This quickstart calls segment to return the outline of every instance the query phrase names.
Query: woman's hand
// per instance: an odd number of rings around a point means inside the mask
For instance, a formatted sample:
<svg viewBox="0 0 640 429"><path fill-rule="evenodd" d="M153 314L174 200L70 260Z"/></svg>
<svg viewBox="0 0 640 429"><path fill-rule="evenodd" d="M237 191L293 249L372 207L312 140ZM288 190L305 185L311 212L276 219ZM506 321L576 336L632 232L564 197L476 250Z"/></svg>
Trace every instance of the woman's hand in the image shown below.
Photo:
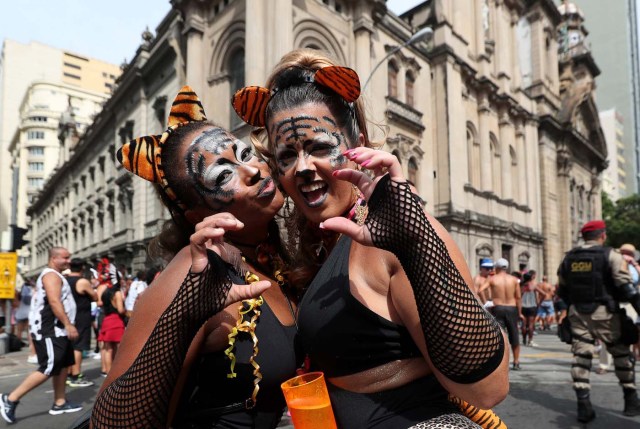
<svg viewBox="0 0 640 429"><path fill-rule="evenodd" d="M373 172L373 178L364 172L348 168L334 171L333 176L341 180L349 181L361 190L366 200L369 200L377 184L384 175L389 174L392 181L399 182L406 182L401 166L396 156L385 151L362 147L344 151L345 156L359 165ZM360 226L343 217L335 217L326 220L320 224L320 228L334 231L340 233L345 234L361 244L369 246L373 245L370 233L366 225Z"/></svg>
<svg viewBox="0 0 640 429"><path fill-rule="evenodd" d="M225 253L224 241L223 238L226 231L236 231L240 230L244 227L243 223L230 213L223 212L209 216L195 226L195 231L190 238L190 248L192 260L191 273L198 273L204 270L208 264L207 249L213 250L224 259Z"/></svg>
<svg viewBox="0 0 640 429"><path fill-rule="evenodd" d="M191 273L199 273L203 271L209 263L207 253L208 249L215 252L226 260L228 255L228 251L223 240L224 235L226 231L236 231L240 230L244 227L243 223L230 213L219 213L208 217L196 225L194 234L190 237L190 249L192 261L191 269ZM230 290L225 302L225 306L231 305L232 303L258 296L271 286L270 281L259 281L248 285L240 285L234 284Z"/></svg>

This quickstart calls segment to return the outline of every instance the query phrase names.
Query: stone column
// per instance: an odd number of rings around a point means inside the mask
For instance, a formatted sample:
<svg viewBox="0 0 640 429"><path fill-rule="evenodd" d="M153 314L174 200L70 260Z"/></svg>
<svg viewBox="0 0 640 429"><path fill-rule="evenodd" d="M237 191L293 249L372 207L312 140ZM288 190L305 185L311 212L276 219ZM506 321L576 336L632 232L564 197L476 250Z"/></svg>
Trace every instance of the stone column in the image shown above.
<svg viewBox="0 0 640 429"><path fill-rule="evenodd" d="M183 33L186 37L187 42L186 65L186 83L190 85L196 93L203 93L204 88L206 87L204 77L204 59L203 55L205 51L204 47L203 38L205 26L205 19L197 11L192 10L185 22Z"/></svg>
<svg viewBox="0 0 640 429"><path fill-rule="evenodd" d="M269 2L268 12L271 30L266 33L271 36L271 41L267 47L266 67L268 72L277 64L282 56L293 49L293 11L292 0L273 0ZM247 33L251 32L251 28L247 27ZM266 76L261 80L263 81Z"/></svg>
<svg viewBox="0 0 640 429"><path fill-rule="evenodd" d="M374 31L373 23L370 17L362 11L354 24L355 50L355 68L363 80L362 84L369 75L372 67L371 62L371 35Z"/></svg>
<svg viewBox="0 0 640 429"><path fill-rule="evenodd" d="M518 175L517 180L520 192L519 193L517 201L518 203L530 206L529 193L529 186L527 176L530 175L532 176L531 180L534 181L538 179L533 176L528 164L529 158L525 146L525 132L522 119L518 119L515 123L515 147L518 158Z"/></svg>
<svg viewBox="0 0 640 429"><path fill-rule="evenodd" d="M521 84L521 75L519 61L518 48L519 50L518 41L519 41L518 37L517 28L519 20L518 12L514 11L511 11L511 25L510 29L511 51L510 53L511 57L511 69L510 71L512 79L512 87L519 88Z"/></svg>
<svg viewBox="0 0 640 429"><path fill-rule="evenodd" d="M517 179L511 177L511 159L510 148L512 141L512 126L510 119L509 110L507 106L500 109L499 118L500 152L501 150L501 184L502 198L507 200L512 198L512 185L511 181Z"/></svg>
<svg viewBox="0 0 640 429"><path fill-rule="evenodd" d="M479 89L478 98L479 133L480 151L481 186L481 190L486 191L493 189L491 167L492 169L492 163L490 149L489 134L490 108L488 98L488 94Z"/></svg>
<svg viewBox="0 0 640 429"><path fill-rule="evenodd" d="M266 14L265 12L267 5L264 0L246 0L246 12L245 21L246 25L245 44L245 81L249 84L263 84L267 75L266 63L267 41L265 36L266 32Z"/></svg>

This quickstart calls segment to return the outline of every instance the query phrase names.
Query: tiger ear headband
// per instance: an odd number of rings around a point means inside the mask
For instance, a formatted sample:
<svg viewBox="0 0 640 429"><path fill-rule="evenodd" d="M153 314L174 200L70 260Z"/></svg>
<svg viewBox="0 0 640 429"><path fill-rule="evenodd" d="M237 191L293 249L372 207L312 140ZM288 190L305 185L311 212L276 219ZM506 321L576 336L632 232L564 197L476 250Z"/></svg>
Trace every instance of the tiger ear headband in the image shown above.
<svg viewBox="0 0 640 429"><path fill-rule="evenodd" d="M354 102L359 98L361 91L360 81L357 73L352 69L340 66L328 66L317 70L312 76L305 76L305 82L313 83L332 90L348 103ZM264 127L266 120L265 115L267 106L271 98L280 88L276 88L272 91L267 88L256 86L248 86L238 90L232 98L232 104L234 109L241 119L252 126L259 127Z"/></svg>
<svg viewBox="0 0 640 429"><path fill-rule="evenodd" d="M168 129L161 135L154 135L139 137L127 143L117 151L117 158L124 168L138 176L153 183L161 185L162 190L171 201L184 212L185 206L179 200L176 194L166 179L162 162L162 150L169 136L179 127L194 122L203 122L207 120L203 107L195 92L188 86L184 86L180 90L172 104L168 119Z"/></svg>

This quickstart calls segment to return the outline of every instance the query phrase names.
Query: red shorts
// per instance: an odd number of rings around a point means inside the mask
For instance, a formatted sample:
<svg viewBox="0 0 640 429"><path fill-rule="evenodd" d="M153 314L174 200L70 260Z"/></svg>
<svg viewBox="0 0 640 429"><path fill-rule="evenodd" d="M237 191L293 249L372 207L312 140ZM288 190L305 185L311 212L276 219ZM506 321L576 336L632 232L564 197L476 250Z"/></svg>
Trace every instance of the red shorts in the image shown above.
<svg viewBox="0 0 640 429"><path fill-rule="evenodd" d="M112 313L104 317L98 337L98 341L109 342L114 342L119 343L124 333L125 327L124 321L120 315L116 313Z"/></svg>

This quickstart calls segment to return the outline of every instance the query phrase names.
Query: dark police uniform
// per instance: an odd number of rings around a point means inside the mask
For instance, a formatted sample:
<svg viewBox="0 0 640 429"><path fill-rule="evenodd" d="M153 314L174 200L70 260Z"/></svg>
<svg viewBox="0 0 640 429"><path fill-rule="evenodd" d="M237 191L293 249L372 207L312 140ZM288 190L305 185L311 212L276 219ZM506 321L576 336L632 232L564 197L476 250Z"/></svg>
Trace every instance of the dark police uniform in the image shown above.
<svg viewBox="0 0 640 429"><path fill-rule="evenodd" d="M558 270L559 286L558 294L569 306L568 317L571 324L573 361L571 371L573 386L578 398L578 420L583 421L591 420L596 417L589 401L591 364L595 349L595 339L600 339L614 359L615 373L623 389L625 400L625 415L635 415L640 412L635 383L634 365L629 345L625 345L621 340L621 322L619 301L624 298L620 295L620 290L632 281L624 260L618 251L601 245L596 241L588 241L583 245L568 251Z"/></svg>

